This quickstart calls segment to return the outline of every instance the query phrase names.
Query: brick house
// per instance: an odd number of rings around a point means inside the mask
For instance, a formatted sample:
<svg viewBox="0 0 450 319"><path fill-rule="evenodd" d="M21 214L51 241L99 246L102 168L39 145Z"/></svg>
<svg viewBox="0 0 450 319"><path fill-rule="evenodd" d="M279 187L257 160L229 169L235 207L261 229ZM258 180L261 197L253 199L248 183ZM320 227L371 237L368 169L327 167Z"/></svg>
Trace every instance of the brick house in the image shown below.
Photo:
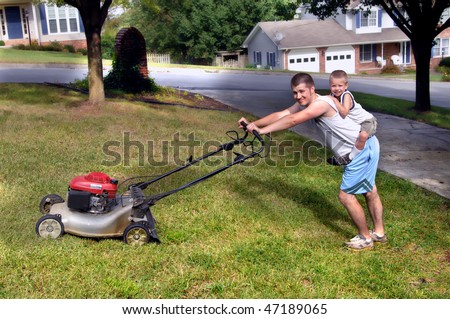
<svg viewBox="0 0 450 319"><path fill-rule="evenodd" d="M86 40L82 21L77 9L70 6L63 6L58 8L56 5L43 4L35 5L32 1L18 0L0 0L0 38L7 46L12 45L23 44L27 45L32 41L44 45L56 40L62 44L70 44L77 48L86 48Z"/></svg>
<svg viewBox="0 0 450 319"><path fill-rule="evenodd" d="M334 18L321 21L307 12L307 8L301 7L302 14L300 20L265 22L258 23L246 38L242 46L247 49L249 57L249 63L258 67L285 70L328 73L336 69L342 69L350 74L365 73L369 74L380 73L383 66L387 64L395 64L402 68L415 68L415 62L409 38L398 28L386 12L379 7L372 7L369 16L360 13L354 14L349 11L345 14L339 14ZM446 29L436 40L430 67L437 65L442 58L450 55L449 50L450 29ZM353 1L350 6L355 7L359 5L359 1Z"/></svg>

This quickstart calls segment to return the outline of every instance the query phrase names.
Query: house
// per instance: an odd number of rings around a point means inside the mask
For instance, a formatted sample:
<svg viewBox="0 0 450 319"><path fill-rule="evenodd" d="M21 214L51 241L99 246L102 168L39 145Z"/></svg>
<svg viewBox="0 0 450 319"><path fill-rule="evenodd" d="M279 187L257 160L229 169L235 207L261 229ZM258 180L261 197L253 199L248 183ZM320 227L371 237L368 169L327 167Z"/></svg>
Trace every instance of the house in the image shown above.
<svg viewBox="0 0 450 319"><path fill-rule="evenodd" d="M350 10L345 14L341 13L334 18L321 21L307 12L303 6L300 20L264 22L258 23L246 38L242 46L248 50L249 62L257 67L284 70L329 73L336 69L344 69L348 74L365 73L380 73L383 66L387 64L395 64L403 68L407 67L414 68L415 63L409 38L399 29L385 11L374 6L368 15L360 13L353 14ZM450 34L443 32L444 37L437 40L440 47L433 49L434 59L439 60L444 56L449 56L449 42ZM359 6L359 1L353 1L350 9Z"/></svg>
<svg viewBox="0 0 450 319"><path fill-rule="evenodd" d="M86 48L86 41L83 24L81 18L77 9L70 6L57 7L56 5L48 4L34 4L33 1L17 0L0 0L0 38L7 46L21 44L30 44L35 41L39 44L44 45L56 40L62 44L70 44L77 48Z"/></svg>

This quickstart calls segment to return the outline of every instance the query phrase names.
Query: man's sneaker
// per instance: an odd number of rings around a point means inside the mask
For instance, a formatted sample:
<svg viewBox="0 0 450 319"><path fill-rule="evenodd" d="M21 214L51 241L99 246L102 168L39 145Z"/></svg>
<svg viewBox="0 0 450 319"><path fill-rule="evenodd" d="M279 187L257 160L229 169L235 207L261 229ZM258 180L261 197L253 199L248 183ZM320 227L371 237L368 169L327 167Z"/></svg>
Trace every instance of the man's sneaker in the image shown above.
<svg viewBox="0 0 450 319"><path fill-rule="evenodd" d="M359 234L358 235L354 237L349 241L351 242L345 242L346 247L352 249L356 250L360 250L369 249L373 247L373 240L370 238L366 238L363 236Z"/></svg>
<svg viewBox="0 0 450 319"><path fill-rule="evenodd" d="M370 231L370 235L374 243L375 242L386 243L387 241L387 236L385 234L382 236L381 236L373 231L371 229Z"/></svg>
<svg viewBox="0 0 450 319"><path fill-rule="evenodd" d="M330 165L339 166L348 165L351 161L349 157L349 154L346 154L346 155L339 157L334 156L330 158L327 159L327 161Z"/></svg>

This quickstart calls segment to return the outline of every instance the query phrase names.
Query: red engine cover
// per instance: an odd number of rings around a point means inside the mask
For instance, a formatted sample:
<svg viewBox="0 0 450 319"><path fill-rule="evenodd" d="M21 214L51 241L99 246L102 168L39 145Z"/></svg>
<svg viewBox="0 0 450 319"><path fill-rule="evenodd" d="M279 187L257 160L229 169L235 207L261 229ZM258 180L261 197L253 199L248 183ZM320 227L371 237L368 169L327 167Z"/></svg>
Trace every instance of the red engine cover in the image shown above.
<svg viewBox="0 0 450 319"><path fill-rule="evenodd" d="M106 174L99 172L93 172L87 175L79 176L74 177L70 182L69 187L74 190L84 191L99 195L107 193L108 198L114 198L117 192L118 187L117 180L113 180Z"/></svg>

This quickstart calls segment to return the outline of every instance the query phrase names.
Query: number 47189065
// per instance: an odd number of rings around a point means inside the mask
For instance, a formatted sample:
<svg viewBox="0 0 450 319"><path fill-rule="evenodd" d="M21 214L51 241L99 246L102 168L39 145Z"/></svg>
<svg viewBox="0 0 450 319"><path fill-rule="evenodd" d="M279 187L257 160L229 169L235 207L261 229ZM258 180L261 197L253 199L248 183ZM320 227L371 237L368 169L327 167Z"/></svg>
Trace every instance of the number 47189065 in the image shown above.
<svg viewBox="0 0 450 319"><path fill-rule="evenodd" d="M316 305L310 304L281 304L273 303L268 305L264 308L264 312L271 314L326 314L327 312L326 304L314 304Z"/></svg>

